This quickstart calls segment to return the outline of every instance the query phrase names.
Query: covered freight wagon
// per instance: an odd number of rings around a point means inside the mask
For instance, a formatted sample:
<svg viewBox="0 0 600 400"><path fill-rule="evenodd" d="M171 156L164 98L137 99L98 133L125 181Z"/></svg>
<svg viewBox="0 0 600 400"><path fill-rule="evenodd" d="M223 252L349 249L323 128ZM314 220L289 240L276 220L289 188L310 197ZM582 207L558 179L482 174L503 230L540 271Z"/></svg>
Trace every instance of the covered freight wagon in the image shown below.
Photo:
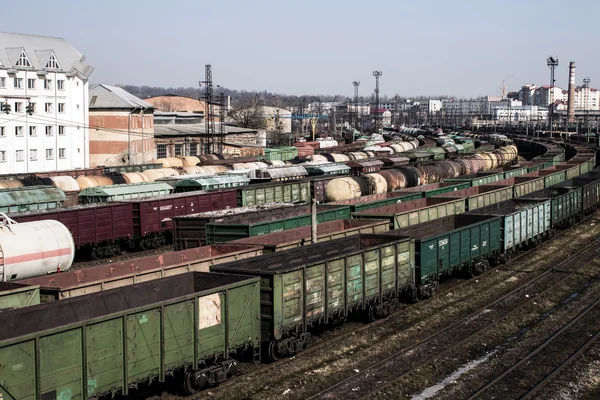
<svg viewBox="0 0 600 400"><path fill-rule="evenodd" d="M81 204L98 203L105 203L111 201L127 200L132 199L165 195L170 194L173 190L171 186L165 183L157 182L145 182L147 183L126 184L90 187L86 188L79 193L79 201Z"/></svg>
<svg viewBox="0 0 600 400"><path fill-rule="evenodd" d="M133 227L134 237L142 249L156 248L163 246L172 241L173 217L233 208L237 207L237 194L235 190L224 190L222 191L197 191L131 200L124 200L123 203L131 204L133 215Z"/></svg>
<svg viewBox="0 0 600 400"><path fill-rule="evenodd" d="M144 383L165 382L169 376L178 376L181 383L190 394L206 386L221 382L233 373L236 363L233 357L250 348L259 359L260 329L260 284L258 279L238 276L194 272L78 297L0 313L0 359L5 368L0 369L0 388L4 395L19 399L45 400L50 399L98 398L103 395L128 394L132 388Z"/></svg>
<svg viewBox="0 0 600 400"><path fill-rule="evenodd" d="M23 212L27 211L52 209L61 207L66 200L66 195L60 188L51 186L27 186L27 187L4 189L0 189L0 212L5 213Z"/></svg>
<svg viewBox="0 0 600 400"><path fill-rule="evenodd" d="M493 183L501 180L505 178L505 172L489 172L480 172L473 174L464 175L459 177L451 178L444 179L444 182L469 182L472 186L476 186Z"/></svg>
<svg viewBox="0 0 600 400"><path fill-rule="evenodd" d="M9 217L18 222L23 222L47 220L56 220L65 225L72 235L78 255L84 256L89 255L96 259L113 256L120 253L122 246L133 245L133 222L132 205L125 203L111 203L109 204L96 204L82 205L66 208L60 208L44 211L34 211L12 214Z"/></svg>
<svg viewBox="0 0 600 400"><path fill-rule="evenodd" d="M411 239L361 234L304 247L210 267L212 271L261 277L261 337L270 358L274 360L284 355L300 351L307 345L310 337L310 328L322 324L328 324L357 312L363 312L372 318L385 315L395 303L396 299L403 294L412 293L414 286L414 245Z"/></svg>
<svg viewBox="0 0 600 400"><path fill-rule="evenodd" d="M215 190L239 187L248 185L250 181L247 177L237 174L226 174L222 175L205 176L185 177L175 177L167 178L170 182L174 182L175 193L203 190Z"/></svg>

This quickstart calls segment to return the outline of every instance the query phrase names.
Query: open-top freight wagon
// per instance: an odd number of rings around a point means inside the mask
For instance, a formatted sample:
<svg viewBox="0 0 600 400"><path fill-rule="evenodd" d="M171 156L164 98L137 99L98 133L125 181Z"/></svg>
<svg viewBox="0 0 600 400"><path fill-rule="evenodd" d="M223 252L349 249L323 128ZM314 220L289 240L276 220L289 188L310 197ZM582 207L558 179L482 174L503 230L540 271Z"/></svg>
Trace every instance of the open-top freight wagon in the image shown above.
<svg viewBox="0 0 600 400"><path fill-rule="evenodd" d="M261 332L263 347L272 361L288 354L294 354L307 346L311 335L311 328L323 324L328 324L345 318L354 313L363 313L371 319L388 314L402 295L412 295L414 291L414 243L409 237L400 239L389 236L361 234L344 238L235 262L227 263L211 267L211 271L259 277L261 284Z"/></svg>
<svg viewBox="0 0 600 400"><path fill-rule="evenodd" d="M2 398L15 400L78 399L96 398L105 395L128 394L140 385L154 381L165 382L170 375L179 380L190 394L203 387L221 382L231 376L236 366L235 356L245 353L257 360L260 358L260 281L256 278L196 272L169 277L60 301L7 311L0 313L0 359L4 368L0 368L0 393Z"/></svg>

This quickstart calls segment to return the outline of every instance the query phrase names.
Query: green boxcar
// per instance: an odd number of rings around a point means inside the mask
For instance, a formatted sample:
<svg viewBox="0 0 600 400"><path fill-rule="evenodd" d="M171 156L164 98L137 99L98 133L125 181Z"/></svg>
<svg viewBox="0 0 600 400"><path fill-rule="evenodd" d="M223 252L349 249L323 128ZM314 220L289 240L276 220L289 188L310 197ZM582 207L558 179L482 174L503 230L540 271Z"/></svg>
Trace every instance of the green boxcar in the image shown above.
<svg viewBox="0 0 600 400"><path fill-rule="evenodd" d="M28 187L4 189L0 189L0 212L7 213L22 212L26 211L52 209L58 208L62 206L66 199L66 195L60 188L51 186L28 186Z"/></svg>
<svg viewBox="0 0 600 400"><path fill-rule="evenodd" d="M581 187L577 188L555 187L551 187L540 191L534 192L522 197L524 199L542 199L540 200L550 199L551 203L551 220L553 228L561 227L570 225L575 219L583 213L582 196L582 191Z"/></svg>
<svg viewBox="0 0 600 400"><path fill-rule="evenodd" d="M448 198L424 198L403 203L386 206L352 214L352 218L363 219L384 219L389 221L391 230L409 226L452 215L461 213L466 211L466 200L463 198L456 199Z"/></svg>
<svg viewBox="0 0 600 400"><path fill-rule="evenodd" d="M441 194L436 198L466 198L466 211L473 210L477 208L483 207L503 201L513 198L513 186L497 186L493 183L488 185L478 186L451 192Z"/></svg>
<svg viewBox="0 0 600 400"><path fill-rule="evenodd" d="M444 182L470 182L472 186L478 186L493 183L502 180L505 176L504 172L480 172L475 174L470 174L454 178L449 178L444 180Z"/></svg>
<svg viewBox="0 0 600 400"><path fill-rule="evenodd" d="M436 160L444 160L446 155L446 153L442 148L436 147L432 147L434 148L428 148L426 151L432 154L433 154L433 159Z"/></svg>
<svg viewBox="0 0 600 400"><path fill-rule="evenodd" d="M0 368L0 391L5 399L10 397L21 400L72 399L96 398L102 395L128 394L130 388L144 382L164 382L167 376L186 370L192 370L211 375L228 372L232 354L252 347L259 357L260 329L260 292L258 280L226 275L194 272L78 297L0 313L0 359L4 368Z"/></svg>
<svg viewBox="0 0 600 400"><path fill-rule="evenodd" d="M523 176L516 177L505 179L497 182L493 185L504 186L513 186L513 198L517 198L536 191L544 189L544 181L543 177Z"/></svg>
<svg viewBox="0 0 600 400"><path fill-rule="evenodd" d="M247 206L278 202L285 202L289 203L302 201L307 202L310 200L310 183L307 179L301 181L279 182L251 185L238 189L238 206Z"/></svg>
<svg viewBox="0 0 600 400"><path fill-rule="evenodd" d="M270 357L274 359L289 352L290 348L300 350L306 343L310 326L329 323L346 317L354 311L368 311L371 315L381 306L414 288L414 242L408 238L397 238L380 235L355 235L349 237L257 257L241 262L234 262L211 267L211 271L256 276L261 277L261 305L262 339L268 346Z"/></svg>
<svg viewBox="0 0 600 400"><path fill-rule="evenodd" d="M423 197L421 193L416 191L410 192L397 191L392 192L369 195L351 199L333 202L330 202L320 205L324 208L331 207L348 206L352 213L359 212L371 209L422 198Z"/></svg>
<svg viewBox="0 0 600 400"><path fill-rule="evenodd" d="M412 237L415 241L415 273L417 285L428 285L439 281L442 276L446 276L456 271L467 271L472 272L482 268L478 262L500 255L501 223L500 217L471 215L461 214L463 215L455 215L401 229L396 230L383 234L398 237ZM422 288L422 294L431 294L426 289Z"/></svg>
<svg viewBox="0 0 600 400"><path fill-rule="evenodd" d="M210 223L206 224L206 244L221 243L233 240L257 236L307 226L311 224L312 219L310 214L301 215L278 220L243 223ZM317 222L320 223L342 219L350 218L351 214L348 206L338 206L340 207L327 209L317 212Z"/></svg>
<svg viewBox="0 0 600 400"><path fill-rule="evenodd" d="M6 310L40 304L40 287L36 285L31 285L9 282L0 282L0 312Z"/></svg>
<svg viewBox="0 0 600 400"><path fill-rule="evenodd" d="M510 253L516 251L521 247L541 240L550 231L551 225L551 204L550 200L535 200L513 199L489 206L477 209L464 214L500 216L502 220L501 227L501 249L502 253Z"/></svg>
<svg viewBox="0 0 600 400"><path fill-rule="evenodd" d="M89 187L81 191L78 196L80 204L97 203L103 203L111 201L127 200L166 195L170 194L174 189L166 183L160 182L145 182L147 183L123 184L105 186Z"/></svg>

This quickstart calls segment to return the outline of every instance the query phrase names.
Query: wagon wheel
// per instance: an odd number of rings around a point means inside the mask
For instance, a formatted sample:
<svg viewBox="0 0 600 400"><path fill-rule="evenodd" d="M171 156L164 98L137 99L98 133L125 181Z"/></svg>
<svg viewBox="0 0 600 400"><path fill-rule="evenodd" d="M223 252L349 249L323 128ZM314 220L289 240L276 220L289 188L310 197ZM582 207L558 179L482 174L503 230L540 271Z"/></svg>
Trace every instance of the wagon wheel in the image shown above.
<svg viewBox="0 0 600 400"><path fill-rule="evenodd" d="M103 253L101 249L97 247L95 247L92 249L92 253L91 255L94 260L98 260L103 258Z"/></svg>
<svg viewBox="0 0 600 400"><path fill-rule="evenodd" d="M369 322L375 322L377 319L376 311L375 306L371 304L368 309L368 312L367 317Z"/></svg>
<svg viewBox="0 0 600 400"><path fill-rule="evenodd" d="M184 382L183 384L186 394L191 395L197 392L198 392L199 388L197 386L195 382L195 375L194 371L187 371L185 374L184 378Z"/></svg>
<svg viewBox="0 0 600 400"><path fill-rule="evenodd" d="M277 349L277 341L272 341L269 343L268 354L271 361L276 361L280 359Z"/></svg>

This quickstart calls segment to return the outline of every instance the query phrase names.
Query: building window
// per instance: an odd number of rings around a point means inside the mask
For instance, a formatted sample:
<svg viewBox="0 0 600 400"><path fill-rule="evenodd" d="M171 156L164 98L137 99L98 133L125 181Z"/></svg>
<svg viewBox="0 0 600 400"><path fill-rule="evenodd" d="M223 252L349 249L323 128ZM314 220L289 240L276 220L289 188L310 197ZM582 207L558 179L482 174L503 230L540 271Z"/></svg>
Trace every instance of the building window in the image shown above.
<svg viewBox="0 0 600 400"><path fill-rule="evenodd" d="M34 79L30 78L29 80L28 78L28 89L35 89L36 85L36 79Z"/></svg>
<svg viewBox="0 0 600 400"><path fill-rule="evenodd" d="M4 77L0 77L0 88L6 88L6 78Z"/></svg>
<svg viewBox="0 0 600 400"><path fill-rule="evenodd" d="M37 103L31 102L29 104L29 108L28 112L33 113L35 113L37 111L36 104Z"/></svg>
<svg viewBox="0 0 600 400"><path fill-rule="evenodd" d="M36 126L29 126L29 136L37 136Z"/></svg>
<svg viewBox="0 0 600 400"><path fill-rule="evenodd" d="M60 113L64 113L65 111L65 103L58 103L58 112Z"/></svg>
<svg viewBox="0 0 600 400"><path fill-rule="evenodd" d="M4 150L0 151L0 162L5 162L7 161L6 156L6 152L7 151Z"/></svg>
<svg viewBox="0 0 600 400"><path fill-rule="evenodd" d="M54 54L55 53L52 53L46 64L45 68L54 69L60 69L60 67L58 63Z"/></svg>
<svg viewBox="0 0 600 400"><path fill-rule="evenodd" d="M64 85L65 81L63 80L57 80L57 90L64 90Z"/></svg>
<svg viewBox="0 0 600 400"><path fill-rule="evenodd" d="M52 111L52 103L45 103L45 112L47 113L51 113Z"/></svg>
<svg viewBox="0 0 600 400"><path fill-rule="evenodd" d="M23 88L23 78L14 78L14 88L21 89Z"/></svg>
<svg viewBox="0 0 600 400"><path fill-rule="evenodd" d="M182 156L183 144L176 144L175 147L175 156Z"/></svg>
<svg viewBox="0 0 600 400"><path fill-rule="evenodd" d="M14 112L18 112L19 113L23 112L23 103L21 102L15 102L15 105Z"/></svg>
<svg viewBox="0 0 600 400"><path fill-rule="evenodd" d="M46 136L53 136L53 126L46 126L45 130Z"/></svg>
<svg viewBox="0 0 600 400"><path fill-rule="evenodd" d="M46 160L50 160L54 159L54 149L46 149Z"/></svg>
<svg viewBox="0 0 600 400"><path fill-rule="evenodd" d="M64 136L65 134L65 126L58 126L58 132L59 136Z"/></svg>
<svg viewBox="0 0 600 400"><path fill-rule="evenodd" d="M37 160L38 157L37 153L37 149L30 149L30 160L33 161Z"/></svg>
<svg viewBox="0 0 600 400"><path fill-rule="evenodd" d="M59 148L59 158L63 159L66 158L66 148Z"/></svg>
<svg viewBox="0 0 600 400"><path fill-rule="evenodd" d="M190 156L194 156L198 155L198 145L193 143L193 144L190 145Z"/></svg>
<svg viewBox="0 0 600 400"><path fill-rule="evenodd" d="M23 126L16 126L15 129L15 136L21 137L22 135L23 137Z"/></svg>
<svg viewBox="0 0 600 400"><path fill-rule="evenodd" d="M2 126L0 128L0 137L6 137L5 128L6 127Z"/></svg>
<svg viewBox="0 0 600 400"><path fill-rule="evenodd" d="M16 160L17 162L24 161L24 150L16 150Z"/></svg>
<svg viewBox="0 0 600 400"><path fill-rule="evenodd" d="M31 65L24 50L23 49L15 65L17 66L26 67L31 67Z"/></svg>
<svg viewBox="0 0 600 400"><path fill-rule="evenodd" d="M158 144L156 145L157 153L157 158L166 158L167 156L167 146L164 144Z"/></svg>
<svg viewBox="0 0 600 400"><path fill-rule="evenodd" d="M49 90L53 89L52 88L52 80L50 79L45 79L44 82L44 89Z"/></svg>

